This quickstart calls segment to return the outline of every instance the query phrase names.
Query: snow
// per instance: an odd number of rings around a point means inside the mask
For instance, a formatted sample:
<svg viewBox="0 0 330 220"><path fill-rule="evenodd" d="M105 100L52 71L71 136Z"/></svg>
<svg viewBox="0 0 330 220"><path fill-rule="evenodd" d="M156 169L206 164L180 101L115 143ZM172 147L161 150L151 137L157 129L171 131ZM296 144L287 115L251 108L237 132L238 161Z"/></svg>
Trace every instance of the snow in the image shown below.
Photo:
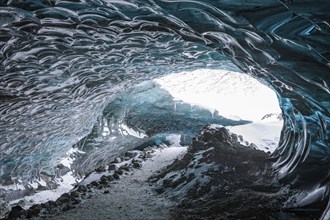
<svg viewBox="0 0 330 220"><path fill-rule="evenodd" d="M213 124L209 125L209 128L212 129L218 129L224 127L224 126L217 124Z"/></svg>
<svg viewBox="0 0 330 220"><path fill-rule="evenodd" d="M156 171L170 164L176 159L181 156L182 156L186 153L187 149L187 147L177 146L172 145L172 146L166 148L160 149L155 152L155 156L149 160L148 160L142 164L143 168L146 172L141 174L146 176L144 177L150 177L150 175L144 175L149 172L146 171Z"/></svg>
<svg viewBox="0 0 330 220"><path fill-rule="evenodd" d="M231 132L236 134L238 135L242 135L244 140L250 142L248 143L253 143L257 146L259 150L263 150L263 151L272 153L277 148L279 140L280 140L280 135L283 125L283 121L281 120L278 120L274 121L260 121L256 123L249 124L237 126L227 126L226 128L230 130ZM217 125L213 125L214 127Z"/></svg>
<svg viewBox="0 0 330 220"><path fill-rule="evenodd" d="M213 70L206 69L189 72L184 72L171 74L155 80L161 87L169 92L173 96L174 100L181 101L207 109L214 114L217 111L219 115L235 120L243 119L255 122L260 120L265 115L271 113L279 113L281 112L275 92L252 77L242 73L224 70Z"/></svg>
<svg viewBox="0 0 330 220"><path fill-rule="evenodd" d="M153 150L153 157L143 162L143 170L136 170L131 176L127 176L125 181L132 181L132 179L142 179L146 181L154 172L170 164L177 158L184 155L187 149L187 147L180 146L180 135L170 134L167 138L171 143L170 147L161 148ZM22 208L28 208L34 204L43 203L51 200L55 200L62 194L70 191L77 182L77 179L74 177L72 172L70 171L58 180L58 188L51 190L47 190L38 192L33 195L24 197L25 201L33 201L33 204L29 202ZM95 180L99 180L101 176L105 175L109 175L113 174L113 171L106 171L104 172L93 172L79 183L81 185L85 185L90 183ZM66 153L66 157L62 158L60 163L70 168L72 163L74 159L71 155L76 152L85 153L76 149L71 149ZM33 188L37 188L39 184L44 186L47 184L41 180L30 184ZM126 163L130 163L132 159L115 164L118 168ZM10 204L14 204L18 203L21 199L10 201ZM141 133L138 133L138 136L141 137Z"/></svg>
<svg viewBox="0 0 330 220"><path fill-rule="evenodd" d="M122 129L120 129L121 134L127 136L125 135L129 135L139 138L143 138L148 137L147 135L142 132L137 131L129 127L125 124L121 124L118 126Z"/></svg>
<svg viewBox="0 0 330 220"><path fill-rule="evenodd" d="M153 156L150 160L143 161L142 165L145 172L140 174L147 178L149 178L145 175L150 175L149 170L157 170L169 164L173 161L180 155L184 154L188 148L180 145L180 139L181 135L170 134L165 138L172 144L168 147L162 148L157 148L153 149ZM104 175L109 175L113 174L113 171L106 171L102 172L93 172L82 180L79 184L84 185L91 183L93 181L98 180ZM136 158L132 158L128 160L120 162L115 164L117 168L126 164L130 164L132 160L138 158L139 154ZM106 170L108 169L108 166L105 166ZM139 153L142 151L135 151Z"/></svg>
<svg viewBox="0 0 330 220"><path fill-rule="evenodd" d="M162 195L158 195L148 183L148 178L159 170L172 163L175 159L183 156L187 150L187 147L179 146L179 142L175 142L169 147L154 149L153 157L143 161L142 169L135 169L130 173L122 175L119 180L117 180L110 185L108 194L103 193L106 189L94 191L92 196L85 202L78 204L76 208L60 214L49 219L59 220L62 219L106 219L108 218L122 220L131 219L147 219L151 220L158 219L170 219L171 213L171 209L175 208L175 203ZM173 141L173 135L171 139Z"/></svg>
<svg viewBox="0 0 330 220"><path fill-rule="evenodd" d="M55 200L61 195L64 193L69 192L80 179L78 179L74 176L72 171L69 171L69 172L59 178L55 180L58 185L56 189L40 191L30 196L26 196L23 198L27 201L31 201L35 204L43 203L48 201ZM76 153L85 153L75 148L73 148L66 152L65 156L61 159L60 164L61 164L69 168L71 168L71 166L74 160L73 154ZM30 183L30 186L35 189L37 189L39 185L46 186L46 182L43 180L39 180L34 182ZM22 199L16 199L18 200L14 200L10 201L10 204L14 204L19 202ZM28 208L32 205L34 204L28 202L24 208Z"/></svg>
<svg viewBox="0 0 330 220"><path fill-rule="evenodd" d="M172 145L170 146L175 146L180 147L181 145L180 146L181 139L181 135L177 134L170 134L166 136L166 140L170 142L169 143Z"/></svg>
<svg viewBox="0 0 330 220"><path fill-rule="evenodd" d="M75 155L73 154L76 153L84 154L85 152L78 150L80 149L75 148L71 148L67 153L66 151L66 156L61 159L60 164L61 164L69 168L70 168L72 164L74 161L74 157L71 155Z"/></svg>
<svg viewBox="0 0 330 220"><path fill-rule="evenodd" d="M46 202L51 200L55 200L61 195L64 193L68 192L73 188L73 184L77 182L75 176L74 178L71 172L70 172L61 177L61 181L59 184L58 188L51 190L47 190L38 192L33 195L24 197L25 200L29 201L33 201L34 204L37 204ZM10 201L10 204L14 204L19 202L22 199L20 199L16 200ZM28 208L32 205L34 205L31 203L27 203L23 208L27 209Z"/></svg>

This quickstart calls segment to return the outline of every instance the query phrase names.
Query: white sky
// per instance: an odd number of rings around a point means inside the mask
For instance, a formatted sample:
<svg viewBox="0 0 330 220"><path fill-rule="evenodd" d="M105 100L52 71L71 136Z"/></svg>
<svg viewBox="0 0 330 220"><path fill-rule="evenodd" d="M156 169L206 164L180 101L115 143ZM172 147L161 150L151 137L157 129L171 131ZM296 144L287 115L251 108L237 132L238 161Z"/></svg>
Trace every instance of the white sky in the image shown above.
<svg viewBox="0 0 330 220"><path fill-rule="evenodd" d="M279 106L277 97L274 91L262 84L257 80L246 74L223 70L211 70L205 69L191 72L184 72L171 74L155 80L161 87L169 92L173 96L175 100L180 100L184 102L206 108L212 112L216 110L221 115L228 118L236 120L242 119L257 122L265 115L269 113L281 113Z"/></svg>

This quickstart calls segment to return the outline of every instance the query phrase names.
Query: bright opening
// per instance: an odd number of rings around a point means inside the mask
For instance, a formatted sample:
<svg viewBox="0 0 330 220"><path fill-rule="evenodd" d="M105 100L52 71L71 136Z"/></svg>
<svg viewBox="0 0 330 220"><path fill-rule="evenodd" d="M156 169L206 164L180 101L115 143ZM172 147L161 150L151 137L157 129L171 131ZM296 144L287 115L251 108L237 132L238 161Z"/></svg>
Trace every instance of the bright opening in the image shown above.
<svg viewBox="0 0 330 220"><path fill-rule="evenodd" d="M167 75L161 78L155 80L163 89L168 91L176 101L180 101L208 109L211 112L233 120L249 120L253 123L245 125L227 127L233 132L242 135L248 142L256 144L259 149L272 152L276 149L280 138L280 134L283 124L281 116L281 110L275 92L249 75L237 72L222 70L213 70L206 69L189 72L184 72Z"/></svg>

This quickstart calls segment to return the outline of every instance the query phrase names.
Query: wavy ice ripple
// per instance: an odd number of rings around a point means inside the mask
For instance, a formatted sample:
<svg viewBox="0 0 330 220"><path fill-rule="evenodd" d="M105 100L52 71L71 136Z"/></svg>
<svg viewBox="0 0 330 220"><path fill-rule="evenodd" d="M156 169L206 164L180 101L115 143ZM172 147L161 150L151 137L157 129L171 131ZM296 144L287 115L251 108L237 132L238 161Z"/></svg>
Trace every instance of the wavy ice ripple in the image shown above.
<svg viewBox="0 0 330 220"><path fill-rule="evenodd" d="M167 73L206 67L227 68L227 58L234 62L239 68L266 83L277 92L285 120L285 126L282 132L281 143L274 155L278 160L275 166L281 179L289 181L310 191L316 188L325 187L323 201L329 200L330 131L330 75L330 43L329 39L330 25L330 4L328 0L272 1L195 1L169 0L157 1L140 0L120 1L77 1L43 0L15 1L0 1L0 58L1 62L0 69L0 116L1 184L13 181L27 182L43 172L51 173L61 154L88 134L104 107L120 92L131 85Z"/></svg>

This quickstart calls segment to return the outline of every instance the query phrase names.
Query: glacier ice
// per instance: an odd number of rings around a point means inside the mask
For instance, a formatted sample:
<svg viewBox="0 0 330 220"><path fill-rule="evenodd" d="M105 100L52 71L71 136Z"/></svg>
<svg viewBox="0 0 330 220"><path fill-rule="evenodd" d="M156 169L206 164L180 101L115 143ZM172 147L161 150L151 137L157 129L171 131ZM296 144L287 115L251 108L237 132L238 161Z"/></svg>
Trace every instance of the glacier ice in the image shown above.
<svg viewBox="0 0 330 220"><path fill-rule="evenodd" d="M42 174L52 175L52 169L62 154L86 137L105 108L120 93L133 85L169 73L206 68L234 70L240 69L258 79L276 91L283 113L284 125L279 146L273 155L277 161L274 167L280 179L310 192L318 188L325 187L322 199L329 202L330 113L329 42L330 4L328 0L312 0L289 1L280 0L260 1L235 0L231 1L132 0L128 1L87 0L81 1L44 1L40 0L18 1L1 0L0 5L1 20L0 25L0 138L1 162L0 176L1 184L28 182ZM329 205L323 216L325 220L329 215ZM229 64L228 59L236 65Z"/></svg>

